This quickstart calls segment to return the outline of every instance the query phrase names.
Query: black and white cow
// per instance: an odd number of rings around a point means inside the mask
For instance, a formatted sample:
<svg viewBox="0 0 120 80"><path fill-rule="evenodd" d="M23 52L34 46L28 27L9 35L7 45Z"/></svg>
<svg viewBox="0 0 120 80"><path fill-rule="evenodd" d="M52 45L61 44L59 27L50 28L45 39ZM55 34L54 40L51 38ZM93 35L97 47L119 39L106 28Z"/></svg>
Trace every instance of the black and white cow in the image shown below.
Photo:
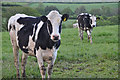
<svg viewBox="0 0 120 80"><path fill-rule="evenodd" d="M60 15L58 11L54 10L53 10L46 16L37 17L25 15L26 14L17 14L11 17L10 18L8 22L8 28L11 40L12 46L13 46L13 50L15 66L17 70L17 75L18 79L20 77L19 72L19 54L18 52L19 48L21 49L23 53L22 56L22 65L21 63L22 71L22 77L25 77L25 69L26 61L28 56L36 56L39 66L42 78L44 79L45 77L46 67L45 69L44 62L47 62L48 64L48 71L47 69L48 78L52 77L51 76L52 69L56 58L58 49L60 45L60 41L61 37L60 35L62 26L62 21L66 21L68 19L69 15L68 14Z"/></svg>
<svg viewBox="0 0 120 80"><path fill-rule="evenodd" d="M87 32L88 38L88 42L90 39L90 43L92 43L92 38L91 33L94 27L96 27L96 20L101 18L97 17L97 19L95 16L87 13L82 13L78 15L78 24L79 26L78 27L80 39L83 40L83 31Z"/></svg>

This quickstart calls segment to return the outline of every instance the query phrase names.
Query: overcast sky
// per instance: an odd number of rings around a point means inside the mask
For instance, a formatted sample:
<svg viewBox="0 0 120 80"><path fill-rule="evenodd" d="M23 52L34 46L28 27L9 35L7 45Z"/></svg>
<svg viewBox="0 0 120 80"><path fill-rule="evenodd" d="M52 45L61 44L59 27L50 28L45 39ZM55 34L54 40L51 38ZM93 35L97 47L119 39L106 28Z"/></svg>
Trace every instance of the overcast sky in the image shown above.
<svg viewBox="0 0 120 80"><path fill-rule="evenodd" d="M116 2L120 1L120 0L1 0L1 1L14 2Z"/></svg>

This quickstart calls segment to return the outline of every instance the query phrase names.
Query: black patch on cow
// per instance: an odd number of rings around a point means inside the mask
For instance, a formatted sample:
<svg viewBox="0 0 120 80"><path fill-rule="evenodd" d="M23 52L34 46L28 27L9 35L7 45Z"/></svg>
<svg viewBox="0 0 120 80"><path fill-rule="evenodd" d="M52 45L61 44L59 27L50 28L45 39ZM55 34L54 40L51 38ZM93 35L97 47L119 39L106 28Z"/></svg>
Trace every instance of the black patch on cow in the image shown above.
<svg viewBox="0 0 120 80"><path fill-rule="evenodd" d="M14 24L13 27L14 31L16 29Z"/></svg>
<svg viewBox="0 0 120 80"><path fill-rule="evenodd" d="M59 33L61 33L62 25L62 19L59 26Z"/></svg>
<svg viewBox="0 0 120 80"><path fill-rule="evenodd" d="M45 16L41 16L41 20L44 22L45 22L49 19Z"/></svg>
<svg viewBox="0 0 120 80"><path fill-rule="evenodd" d="M9 27L8 31L10 32L11 29L15 30L16 29L14 24L13 26L11 25L9 25Z"/></svg>
<svg viewBox="0 0 120 80"><path fill-rule="evenodd" d="M47 26L51 35L52 32L52 25L49 19L47 22L48 25Z"/></svg>
<svg viewBox="0 0 120 80"><path fill-rule="evenodd" d="M29 38L30 34L32 37L33 33L33 28L35 27L37 30L37 25L40 21L40 17L32 18L34 17L23 17L25 18L21 17L16 21L20 24L21 24L25 25L20 29L20 32L19 30L17 36L18 34L18 42L20 49L26 53L28 53L28 49L27 48L23 48L23 46L26 47L28 46ZM36 26L33 25L37 24L36 25Z"/></svg>
<svg viewBox="0 0 120 80"><path fill-rule="evenodd" d="M10 32L10 31L12 27L10 24L9 27L8 31Z"/></svg>
<svg viewBox="0 0 120 80"><path fill-rule="evenodd" d="M90 18L89 14L85 14L83 15L79 15L78 17L78 21L79 27L85 28L83 27L92 28L91 25L92 22Z"/></svg>
<svg viewBox="0 0 120 80"><path fill-rule="evenodd" d="M33 30L34 26L29 24L26 25L20 29L20 32L19 30L17 36L18 34L18 42L20 49L24 51L26 53L28 53L28 49L27 48L23 48L23 46L26 47L28 46L29 38L29 36L32 36L33 32Z"/></svg>

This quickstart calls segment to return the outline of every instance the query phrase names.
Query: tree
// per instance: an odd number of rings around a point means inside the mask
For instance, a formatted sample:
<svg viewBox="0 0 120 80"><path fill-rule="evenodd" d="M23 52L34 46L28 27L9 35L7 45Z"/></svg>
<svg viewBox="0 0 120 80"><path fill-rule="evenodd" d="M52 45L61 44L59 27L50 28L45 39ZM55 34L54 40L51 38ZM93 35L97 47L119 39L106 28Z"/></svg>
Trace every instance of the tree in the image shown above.
<svg viewBox="0 0 120 80"><path fill-rule="evenodd" d="M101 9L92 9L91 8L90 13L94 15L98 15L101 16Z"/></svg>
<svg viewBox="0 0 120 80"><path fill-rule="evenodd" d="M79 15L78 14L87 12L85 6L81 6L77 8L76 7L75 14Z"/></svg>
<svg viewBox="0 0 120 80"><path fill-rule="evenodd" d="M102 6L101 9L102 15L107 16L111 16L111 8L110 7L106 7Z"/></svg>
<svg viewBox="0 0 120 80"><path fill-rule="evenodd" d="M55 7L57 6L46 6L45 9L45 14L47 15L51 10L55 10L60 11Z"/></svg>
<svg viewBox="0 0 120 80"><path fill-rule="evenodd" d="M5 30L7 30L7 23L9 18L14 15L19 13L28 15L33 16L41 16L41 14L35 9L28 7L11 7L9 8L3 8L2 15L2 28L3 32Z"/></svg>
<svg viewBox="0 0 120 80"><path fill-rule="evenodd" d="M38 7L36 8L40 14L44 15L45 13L45 8L43 4L44 3L39 3Z"/></svg>
<svg viewBox="0 0 120 80"><path fill-rule="evenodd" d="M64 9L60 12L63 14L67 14L72 15L73 13L73 11L68 7Z"/></svg>

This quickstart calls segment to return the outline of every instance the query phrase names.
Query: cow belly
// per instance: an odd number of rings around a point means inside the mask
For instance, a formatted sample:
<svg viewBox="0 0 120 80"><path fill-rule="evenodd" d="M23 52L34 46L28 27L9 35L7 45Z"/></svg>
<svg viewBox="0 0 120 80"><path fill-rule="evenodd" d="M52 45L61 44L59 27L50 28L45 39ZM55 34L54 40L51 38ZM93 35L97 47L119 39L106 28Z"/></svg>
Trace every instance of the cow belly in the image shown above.
<svg viewBox="0 0 120 80"><path fill-rule="evenodd" d="M32 37L33 36L29 36L28 49L28 55L32 55L35 56L34 52L35 42L33 42Z"/></svg>

